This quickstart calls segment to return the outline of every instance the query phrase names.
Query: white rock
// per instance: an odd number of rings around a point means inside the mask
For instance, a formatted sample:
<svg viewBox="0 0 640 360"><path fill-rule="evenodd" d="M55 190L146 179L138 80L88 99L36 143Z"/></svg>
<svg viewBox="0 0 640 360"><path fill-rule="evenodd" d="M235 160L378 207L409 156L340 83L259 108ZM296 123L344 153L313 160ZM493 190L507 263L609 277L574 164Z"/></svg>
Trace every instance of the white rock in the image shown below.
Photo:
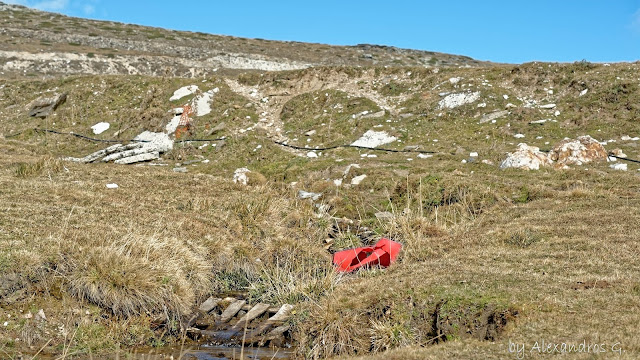
<svg viewBox="0 0 640 360"><path fill-rule="evenodd" d="M552 109L556 107L556 104L551 103L551 104L540 105L539 108L544 109Z"/></svg>
<svg viewBox="0 0 640 360"><path fill-rule="evenodd" d="M305 136L312 136L316 134L316 130L311 130L307 132L306 131Z"/></svg>
<svg viewBox="0 0 640 360"><path fill-rule="evenodd" d="M587 94L589 90L590 89L585 89L581 91L579 95L581 97Z"/></svg>
<svg viewBox="0 0 640 360"><path fill-rule="evenodd" d="M370 148L375 148L375 147L393 142L397 140L397 138L388 134L388 133L384 131L380 131L368 130L363 136L350 145Z"/></svg>
<svg viewBox="0 0 640 360"><path fill-rule="evenodd" d="M523 138L526 136L523 134L517 134L513 136L516 138Z"/></svg>
<svg viewBox="0 0 640 360"><path fill-rule="evenodd" d="M450 94L446 96L441 100L440 100L438 104L438 108L441 109L446 108L451 109L467 104L472 103L476 101L480 98L480 92L473 92L469 93L460 93Z"/></svg>
<svg viewBox="0 0 640 360"><path fill-rule="evenodd" d="M37 314L37 315L41 320L45 320L46 322L47 318L46 317L43 309L40 309Z"/></svg>
<svg viewBox="0 0 640 360"><path fill-rule="evenodd" d="M131 156L122 158L114 161L115 164L130 164L158 159L160 156L159 152L155 151L151 151L153 152L148 152L141 154Z"/></svg>
<svg viewBox="0 0 640 360"><path fill-rule="evenodd" d="M317 193L309 192L303 190L299 190L298 194L298 198L303 199L312 199L313 201L317 201L322 195L321 193Z"/></svg>
<svg viewBox="0 0 640 360"><path fill-rule="evenodd" d="M93 133L97 135L102 133L110 128L110 124L107 122L99 122L91 127Z"/></svg>
<svg viewBox="0 0 640 360"><path fill-rule="evenodd" d="M477 157L480 155L476 152L471 152L470 155L470 157Z"/></svg>
<svg viewBox="0 0 640 360"><path fill-rule="evenodd" d="M453 77L449 79L449 82L454 85L458 83L461 79L460 77Z"/></svg>
<svg viewBox="0 0 640 360"><path fill-rule="evenodd" d="M243 185L247 185L249 180L247 174L251 172L248 168L244 167L246 168L239 168L234 171L233 180L233 182L237 184L238 183Z"/></svg>
<svg viewBox="0 0 640 360"><path fill-rule="evenodd" d="M551 165L551 161L548 156L540 151L538 147L530 146L524 143L520 143L516 152L507 154L507 158L501 163L500 167L501 169L510 168L516 168L530 170L537 170L542 166Z"/></svg>
<svg viewBox="0 0 640 360"><path fill-rule="evenodd" d="M112 183L108 184L106 184L106 187L109 189L115 189L119 188L118 184Z"/></svg>
<svg viewBox="0 0 640 360"><path fill-rule="evenodd" d="M368 176L366 175L355 176L351 181L351 185L358 185Z"/></svg>
<svg viewBox="0 0 640 360"><path fill-rule="evenodd" d="M483 102L483 103L478 104L477 107L480 108L484 108L488 105L487 104Z"/></svg>
<svg viewBox="0 0 640 360"><path fill-rule="evenodd" d="M420 153L416 156L421 159L425 159L433 157L433 155L432 154L428 154Z"/></svg>
<svg viewBox="0 0 640 360"><path fill-rule="evenodd" d="M619 163L615 164L609 165L611 166L609 167L615 170L623 171L627 171L628 169L627 164L623 163Z"/></svg>
<svg viewBox="0 0 640 360"><path fill-rule="evenodd" d="M560 115L562 113L558 110L556 110L554 114L555 117L556 115L556 117Z"/></svg>
<svg viewBox="0 0 640 360"><path fill-rule="evenodd" d="M170 101L175 101L192 94L193 94L200 89L197 85L189 85L191 86L186 86L179 89L175 91L172 97L170 97Z"/></svg>
<svg viewBox="0 0 640 360"><path fill-rule="evenodd" d="M343 177L349 176L348 175L352 168L360 168L359 164L351 164L346 167L346 168L343 172Z"/></svg>
<svg viewBox="0 0 640 360"><path fill-rule="evenodd" d="M333 183L336 185L334 186L338 186L338 187L342 185L343 181L343 179L335 179L337 180L333 180Z"/></svg>
<svg viewBox="0 0 640 360"><path fill-rule="evenodd" d="M174 142L170 139L168 134L152 132L148 131L144 131L144 132L136 136L133 140L143 141L143 147L147 149L149 152L156 151L160 153L164 153L169 151L173 149Z"/></svg>
<svg viewBox="0 0 640 360"><path fill-rule="evenodd" d="M181 115L177 115L173 117L166 126L165 129L168 134L173 134L176 130L179 124L181 117Z"/></svg>
<svg viewBox="0 0 640 360"><path fill-rule="evenodd" d="M9 324L8 320L7 322L6 320L3 324L4 327L7 327Z"/></svg>
<svg viewBox="0 0 640 360"><path fill-rule="evenodd" d="M212 112L211 106L211 102L213 98L214 93L213 89L195 97L193 103L193 107L195 111L196 116L200 117L201 116L207 115Z"/></svg>
<svg viewBox="0 0 640 360"><path fill-rule="evenodd" d="M506 100L510 99L509 98L509 96L505 94L504 96L503 94L503 98Z"/></svg>
<svg viewBox="0 0 640 360"><path fill-rule="evenodd" d="M312 151L311 151L306 154L306 156L309 158L318 158L318 154L316 152Z"/></svg>

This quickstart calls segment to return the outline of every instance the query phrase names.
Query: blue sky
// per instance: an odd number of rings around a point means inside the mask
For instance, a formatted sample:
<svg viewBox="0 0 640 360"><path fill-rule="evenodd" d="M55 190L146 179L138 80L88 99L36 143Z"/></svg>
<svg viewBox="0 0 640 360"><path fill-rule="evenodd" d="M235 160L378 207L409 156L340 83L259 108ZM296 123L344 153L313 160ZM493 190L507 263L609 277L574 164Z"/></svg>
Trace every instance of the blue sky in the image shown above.
<svg viewBox="0 0 640 360"><path fill-rule="evenodd" d="M460 0L456 1L362 0L283 1L215 0L173 1L159 0L1 0L75 16L176 29L244 37L348 45L364 43L387 45L465 55L478 59L500 62L519 63L538 60L543 61L574 62L584 59L595 62L633 61L640 60L640 0L586 0L484 1Z"/></svg>

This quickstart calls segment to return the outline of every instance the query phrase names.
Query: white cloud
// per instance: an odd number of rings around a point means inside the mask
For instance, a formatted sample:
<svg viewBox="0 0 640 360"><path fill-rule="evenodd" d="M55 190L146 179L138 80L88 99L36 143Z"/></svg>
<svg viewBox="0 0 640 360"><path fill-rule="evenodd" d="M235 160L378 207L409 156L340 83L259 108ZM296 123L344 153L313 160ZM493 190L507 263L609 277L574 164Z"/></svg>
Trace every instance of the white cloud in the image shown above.
<svg viewBox="0 0 640 360"><path fill-rule="evenodd" d="M6 0L7 3L12 4L17 4L46 11L57 11L65 9L69 5L69 0L42 0L38 1L28 0Z"/></svg>

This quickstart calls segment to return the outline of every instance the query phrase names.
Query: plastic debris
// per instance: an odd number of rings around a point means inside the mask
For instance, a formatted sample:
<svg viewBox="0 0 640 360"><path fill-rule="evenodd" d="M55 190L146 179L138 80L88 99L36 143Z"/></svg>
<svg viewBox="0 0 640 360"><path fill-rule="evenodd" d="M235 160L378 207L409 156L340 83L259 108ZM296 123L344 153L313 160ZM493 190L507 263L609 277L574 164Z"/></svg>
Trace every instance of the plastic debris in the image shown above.
<svg viewBox="0 0 640 360"><path fill-rule="evenodd" d="M351 272L363 267L369 267L378 265L382 267L388 267L395 261L402 247L402 244L385 238L383 238L372 247L361 247L340 251L335 253L333 259L333 263L337 266L337 270L343 272Z"/></svg>

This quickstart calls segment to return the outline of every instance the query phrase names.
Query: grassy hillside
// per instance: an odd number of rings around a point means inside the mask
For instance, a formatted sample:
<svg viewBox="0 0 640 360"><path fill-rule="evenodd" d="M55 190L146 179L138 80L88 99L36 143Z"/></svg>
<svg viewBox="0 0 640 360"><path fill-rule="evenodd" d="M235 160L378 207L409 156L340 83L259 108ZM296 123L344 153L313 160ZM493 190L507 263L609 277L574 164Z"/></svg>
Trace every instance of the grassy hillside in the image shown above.
<svg viewBox="0 0 640 360"><path fill-rule="evenodd" d="M638 64L536 64L480 69L449 69L319 68L259 75L247 73L234 78L212 77L197 80L135 76L77 76L46 80L10 80L0 88L1 168L3 214L0 230L2 281L2 352L34 352L50 340L45 352L109 353L116 347L161 346L179 339L179 319L208 296L229 291L248 291L252 300L299 305L293 324L296 353L302 357L373 355L385 351L384 358L509 357L508 341L532 347L535 341L620 344L629 359L640 350L635 331L640 286L635 258L638 253L638 165L629 163L629 172L613 171L607 163L594 163L561 171L545 168L539 171L501 170L496 165L521 141L547 149L566 137L588 134L637 159L638 112ZM218 87L210 114L195 118L195 138L222 138L226 140L180 143L155 166L83 165L60 161L58 157L81 156L107 146L69 136L38 133L36 127L109 139L129 139L144 130L162 130L173 115L168 111L190 100L168 101L176 89L195 83L204 91ZM331 268L331 252L363 244L385 235L405 244L399 261L390 268L339 276ZM352 143L368 130L386 131L399 140L382 147L399 150L411 145L437 153L432 157L347 148L319 151L317 159L274 143L273 139L311 148ZM67 91L69 100L45 120L27 117L28 104L38 96ZM245 166L264 175L267 183L245 186L231 183L234 169ZM449 94L480 93L474 102L449 109L442 102ZM297 199L298 189L323 193L318 202ZM100 135L91 135L90 126L104 120L112 127ZM483 116L502 109L509 111L495 121L480 122ZM188 164L186 175L171 170L192 160L210 160ZM24 315L44 309L46 322ZM375 217L381 210L395 214L390 220ZM358 186L349 183L357 175L368 175ZM471 151L480 154L476 161L465 163ZM209 130L223 123L225 127L211 136ZM106 189L106 183L118 183L119 189ZM353 225L344 227L342 218L353 220ZM542 125L530 122L551 118ZM539 108L553 102L554 109Z"/></svg>
<svg viewBox="0 0 640 360"><path fill-rule="evenodd" d="M245 292L250 303L294 304L296 311L290 322L294 355L301 358L516 358L509 345L518 344L530 357L547 356L534 350L535 343L602 344L603 357L637 358L640 297L638 164L629 161L627 171L614 170L609 162L595 162L560 170L548 167L533 171L499 168L500 162L522 142L548 150L566 138L588 135L631 159L639 159L640 80L638 63L491 65L456 56L370 46L340 47L225 37L84 20L11 7L1 11L3 51L20 53L2 64L22 64L27 55L43 50L83 56L64 65L15 67L1 75L0 100L0 358L30 358L39 351L54 357L83 358L151 348L159 353L183 341L183 321L208 296ZM193 132L158 161L129 166L107 163L79 164L61 159L85 156L110 144L78 138L69 133L125 143L143 131L166 131L176 109L205 95L211 94L210 111L193 114ZM404 244L399 260L390 267L338 275L330 264L333 252L372 243L384 235ZM223 48L235 58L296 67L291 71L214 70L204 54ZM44 120L27 116L36 99L66 92L68 100ZM346 148L370 131L382 132L389 141L377 149ZM233 183L234 170L245 167L255 173L248 186ZM176 89L198 85L196 93L171 101ZM322 194L318 200L300 199L299 190ZM110 129L94 135L91 126L106 121ZM113 59L111 75L95 75ZM596 356L592 353L569 354L577 358ZM178 43L185 52L169 54ZM139 45L127 50L125 40ZM150 68L138 66L142 56Z"/></svg>

